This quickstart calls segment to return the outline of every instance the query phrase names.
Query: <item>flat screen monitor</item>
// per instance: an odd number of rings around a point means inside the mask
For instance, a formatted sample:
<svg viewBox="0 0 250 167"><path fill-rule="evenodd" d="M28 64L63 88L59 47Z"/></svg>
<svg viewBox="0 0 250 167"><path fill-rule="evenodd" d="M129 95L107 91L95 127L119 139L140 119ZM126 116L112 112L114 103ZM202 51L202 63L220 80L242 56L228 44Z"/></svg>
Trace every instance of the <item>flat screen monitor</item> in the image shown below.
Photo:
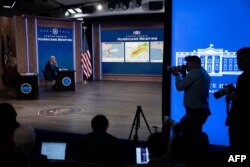
<svg viewBox="0 0 250 167"><path fill-rule="evenodd" d="M41 154L46 155L49 160L65 160L66 150L66 145L68 144L61 142L42 142L41 149Z"/></svg>
<svg viewBox="0 0 250 167"><path fill-rule="evenodd" d="M149 155L148 148L146 147L136 147L136 164L147 164L149 161Z"/></svg>

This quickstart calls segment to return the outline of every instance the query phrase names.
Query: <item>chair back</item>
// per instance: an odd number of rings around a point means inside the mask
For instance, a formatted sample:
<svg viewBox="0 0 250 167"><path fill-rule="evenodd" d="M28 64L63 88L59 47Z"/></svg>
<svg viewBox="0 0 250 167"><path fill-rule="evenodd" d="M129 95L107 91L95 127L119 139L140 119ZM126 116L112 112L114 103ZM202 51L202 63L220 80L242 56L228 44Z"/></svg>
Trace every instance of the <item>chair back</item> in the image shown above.
<svg viewBox="0 0 250 167"><path fill-rule="evenodd" d="M48 78L44 70L41 72L43 72L43 76L45 80L48 80Z"/></svg>

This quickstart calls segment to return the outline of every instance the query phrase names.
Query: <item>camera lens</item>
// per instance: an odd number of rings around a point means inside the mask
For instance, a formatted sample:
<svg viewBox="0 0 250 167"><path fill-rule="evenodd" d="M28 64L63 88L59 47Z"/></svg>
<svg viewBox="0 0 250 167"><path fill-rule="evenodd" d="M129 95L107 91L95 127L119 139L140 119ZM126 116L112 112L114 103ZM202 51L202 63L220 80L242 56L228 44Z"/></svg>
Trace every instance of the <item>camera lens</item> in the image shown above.
<svg viewBox="0 0 250 167"><path fill-rule="evenodd" d="M225 95L224 91L222 90L220 90L218 91L213 94L216 99L218 99Z"/></svg>
<svg viewBox="0 0 250 167"><path fill-rule="evenodd" d="M213 93L215 94L213 94L216 99L220 98L225 95L227 95L235 91L235 89L233 85L234 84L230 84L223 86L223 89L221 89L216 92Z"/></svg>

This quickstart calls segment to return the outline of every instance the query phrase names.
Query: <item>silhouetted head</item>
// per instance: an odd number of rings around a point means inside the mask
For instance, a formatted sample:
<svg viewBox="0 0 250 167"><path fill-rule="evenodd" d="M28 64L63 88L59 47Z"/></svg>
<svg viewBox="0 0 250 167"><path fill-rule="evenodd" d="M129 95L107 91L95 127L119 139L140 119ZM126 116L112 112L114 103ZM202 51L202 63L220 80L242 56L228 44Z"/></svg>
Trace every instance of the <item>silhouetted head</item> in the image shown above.
<svg viewBox="0 0 250 167"><path fill-rule="evenodd" d="M185 58L185 62L186 60L187 62L190 61L195 62L200 65L201 65L201 60L198 56L194 55L192 56L191 54L190 56L186 56Z"/></svg>
<svg viewBox="0 0 250 167"><path fill-rule="evenodd" d="M199 128L197 120L192 116L187 115L183 117L180 121L181 126L182 128L182 132L185 133L195 133L199 132Z"/></svg>
<svg viewBox="0 0 250 167"><path fill-rule="evenodd" d="M152 134L151 134L148 139L147 142L148 149L150 157L151 158L158 157L162 157L167 154L167 153L169 142L168 138L164 133L160 132L156 132Z"/></svg>
<svg viewBox="0 0 250 167"><path fill-rule="evenodd" d="M17 122L16 120L17 114L15 108L9 103L1 103L0 106L0 123L1 127L12 128L10 127L16 126Z"/></svg>
<svg viewBox="0 0 250 167"><path fill-rule="evenodd" d="M201 60L198 56L192 55L194 56L186 56L185 59L186 63L187 71L189 71L195 68L201 67Z"/></svg>
<svg viewBox="0 0 250 167"><path fill-rule="evenodd" d="M239 69L243 71L250 70L250 47L242 47L244 48L240 48L236 53L237 57L237 64Z"/></svg>
<svg viewBox="0 0 250 167"><path fill-rule="evenodd" d="M103 115L97 115L92 119L91 124L93 131L106 131L108 129L109 123L108 119Z"/></svg>
<svg viewBox="0 0 250 167"><path fill-rule="evenodd" d="M1 103L0 106L0 149L7 149L7 150L13 147L14 146L13 139L13 134L15 129L21 125L16 121L17 114L16 111L12 105L8 103Z"/></svg>

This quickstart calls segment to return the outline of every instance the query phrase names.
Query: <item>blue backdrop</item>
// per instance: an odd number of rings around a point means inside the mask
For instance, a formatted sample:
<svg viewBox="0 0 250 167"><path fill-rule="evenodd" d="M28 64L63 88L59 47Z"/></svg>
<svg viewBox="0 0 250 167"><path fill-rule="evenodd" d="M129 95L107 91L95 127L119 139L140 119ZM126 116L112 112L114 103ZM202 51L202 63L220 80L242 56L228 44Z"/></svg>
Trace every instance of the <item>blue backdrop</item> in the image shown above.
<svg viewBox="0 0 250 167"><path fill-rule="evenodd" d="M226 116L226 109L225 96L219 99L215 99L212 93L222 88L222 84L235 83L240 71L237 72L235 57L235 52L240 48L244 46L250 46L250 20L249 22L250 14L249 10L250 8L250 0L244 0L237 1L233 0L211 0L207 1L185 0L173 0L172 31L172 66L180 63L176 57L185 55L186 54L203 54L211 57L210 62L204 62L208 67L214 63L221 66L222 68L220 72L216 74L210 73L212 82L210 89L210 96L209 100L212 113L204 127L204 131L208 133L210 142L211 144L227 146L229 145L228 128L225 124ZM171 87L171 114L173 119L179 120L184 113L184 109L182 105L183 92L177 92L174 83L174 79L172 76ZM218 60L212 60L212 55L217 56Z"/></svg>
<svg viewBox="0 0 250 167"><path fill-rule="evenodd" d="M43 76L42 74L42 70L44 70L45 66L49 59L52 54L56 57L59 67L60 68L64 68L68 69L73 70L73 37L72 28L62 28L42 27L37 27L37 34L38 52L39 72L39 76Z"/></svg>

